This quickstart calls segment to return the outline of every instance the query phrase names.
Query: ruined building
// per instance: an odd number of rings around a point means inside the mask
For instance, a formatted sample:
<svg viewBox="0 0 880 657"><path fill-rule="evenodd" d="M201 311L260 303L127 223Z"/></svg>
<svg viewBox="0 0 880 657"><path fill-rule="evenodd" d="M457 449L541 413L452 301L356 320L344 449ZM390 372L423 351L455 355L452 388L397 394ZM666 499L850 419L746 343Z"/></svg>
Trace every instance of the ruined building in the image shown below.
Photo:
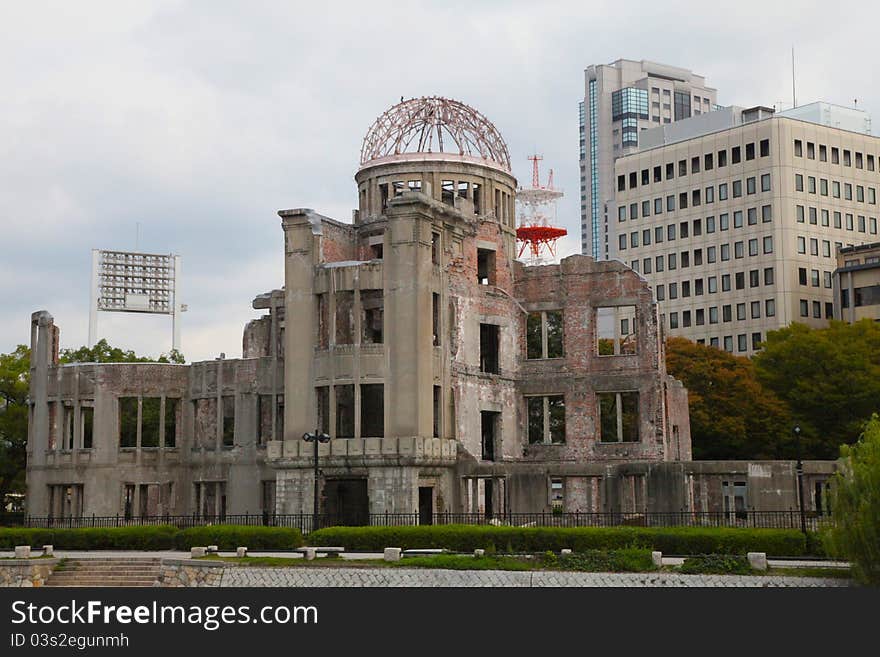
<svg viewBox="0 0 880 657"><path fill-rule="evenodd" d="M787 509L795 505L790 463L692 463L686 390L666 373L656 302L646 280L623 264L576 255L553 265L527 267L515 260L515 182L505 141L486 118L466 105L441 97L404 101L381 116L365 137L357 175L359 206L349 224L303 209L281 210L285 264L284 288L257 296L252 306L267 313L245 327L242 359L221 359L190 364L57 364L58 331L47 311L32 317L31 420L29 426L28 503L30 515L102 515L312 513L315 482L312 444L302 440L305 432L327 432L333 439L320 445L320 509L341 523L368 523L370 514L418 513L424 522L443 512L624 511ZM827 474L822 464L812 464L810 476L820 485Z"/></svg>

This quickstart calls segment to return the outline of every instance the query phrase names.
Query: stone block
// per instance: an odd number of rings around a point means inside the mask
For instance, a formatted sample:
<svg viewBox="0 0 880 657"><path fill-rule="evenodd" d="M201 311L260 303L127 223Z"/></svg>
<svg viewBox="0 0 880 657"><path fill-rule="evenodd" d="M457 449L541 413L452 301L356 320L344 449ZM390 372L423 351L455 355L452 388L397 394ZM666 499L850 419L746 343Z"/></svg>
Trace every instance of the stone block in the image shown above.
<svg viewBox="0 0 880 657"><path fill-rule="evenodd" d="M238 547L236 551L236 556L240 558L246 557L247 555L248 548L246 547Z"/></svg>
<svg viewBox="0 0 880 657"><path fill-rule="evenodd" d="M54 549L53 545L44 545L43 548L43 555L46 556L53 556L54 554Z"/></svg>
<svg viewBox="0 0 880 657"><path fill-rule="evenodd" d="M300 440L290 439L292 440L283 440L283 456L286 458L295 458L299 456L299 446L302 441Z"/></svg>
<svg viewBox="0 0 880 657"><path fill-rule="evenodd" d="M567 548L566 548L560 551L561 556L568 556L572 554L572 550Z"/></svg>
<svg viewBox="0 0 880 657"><path fill-rule="evenodd" d="M398 443L397 438L380 438L381 444L381 454L398 454Z"/></svg>
<svg viewBox="0 0 880 657"><path fill-rule="evenodd" d="M207 547L191 547L191 558L198 558L206 556L207 551Z"/></svg>
<svg viewBox="0 0 880 657"><path fill-rule="evenodd" d="M207 547L207 552L210 553L216 553L219 551L217 545L210 545L208 546Z"/></svg>
<svg viewBox="0 0 880 657"><path fill-rule="evenodd" d="M348 443L353 441L345 439L341 439L339 440L331 440L330 445L330 451L333 456L346 456L348 453Z"/></svg>
<svg viewBox="0 0 880 657"><path fill-rule="evenodd" d="M400 561L402 552L401 548L395 548L387 547L384 549L383 558L384 560L390 562L395 562Z"/></svg>
<svg viewBox="0 0 880 657"><path fill-rule="evenodd" d="M281 458L282 454L282 441L275 440L277 441L269 441L267 445L267 459L277 459Z"/></svg>
<svg viewBox="0 0 880 657"><path fill-rule="evenodd" d="M16 559L25 559L30 558L31 554L31 550L30 546L25 545L23 546L15 546L14 555Z"/></svg>
<svg viewBox="0 0 880 657"><path fill-rule="evenodd" d="M312 547L306 547L303 551L305 560L314 560L316 557L316 549Z"/></svg>
<svg viewBox="0 0 880 657"><path fill-rule="evenodd" d="M364 452L364 441L361 439L351 439L346 441L348 444L348 456L358 455L362 455Z"/></svg>
<svg viewBox="0 0 880 657"><path fill-rule="evenodd" d="M657 568L662 567L662 552L658 551L652 551L651 556L653 565Z"/></svg>
<svg viewBox="0 0 880 657"><path fill-rule="evenodd" d="M474 557L476 558L480 558L485 556L485 550L483 549L479 549L479 548L474 550Z"/></svg>
<svg viewBox="0 0 880 657"><path fill-rule="evenodd" d="M760 552L749 552L747 555L750 567L755 570L766 571L768 568L766 553Z"/></svg>
<svg viewBox="0 0 880 657"><path fill-rule="evenodd" d="M398 452L400 455L411 456L415 455L415 437L400 437L398 440Z"/></svg>
<svg viewBox="0 0 880 657"><path fill-rule="evenodd" d="M378 438L365 438L364 441L364 453L368 455L377 455L381 453L381 445L382 439Z"/></svg>

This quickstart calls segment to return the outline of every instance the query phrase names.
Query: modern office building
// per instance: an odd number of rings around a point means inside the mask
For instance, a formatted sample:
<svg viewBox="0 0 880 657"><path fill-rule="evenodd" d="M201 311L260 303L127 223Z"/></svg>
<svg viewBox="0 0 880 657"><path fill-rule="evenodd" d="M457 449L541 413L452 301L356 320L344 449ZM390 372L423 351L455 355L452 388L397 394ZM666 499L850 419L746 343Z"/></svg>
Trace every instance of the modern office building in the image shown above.
<svg viewBox="0 0 880 657"><path fill-rule="evenodd" d="M833 273L834 307L834 318L851 323L867 318L880 322L880 241L869 244L839 248L837 252L837 268Z"/></svg>
<svg viewBox="0 0 880 657"><path fill-rule="evenodd" d="M643 133L643 150L618 159L615 166L616 200L608 205L618 230L617 245L620 259L638 271L653 285L667 334L686 337L744 355L752 355L768 332L796 321L820 328L834 315L833 272L837 269L836 250L878 240L877 189L880 185L880 138L777 114L767 107L749 108L731 108Z"/></svg>
<svg viewBox="0 0 880 657"><path fill-rule="evenodd" d="M614 197L613 160L639 149L642 130L711 112L716 107L716 90L706 85L705 78L685 69L643 60L639 61L621 59L608 64L589 66L585 71L584 101L580 103L580 156L582 252L597 259L607 259L616 256L616 225L607 219L606 202Z"/></svg>

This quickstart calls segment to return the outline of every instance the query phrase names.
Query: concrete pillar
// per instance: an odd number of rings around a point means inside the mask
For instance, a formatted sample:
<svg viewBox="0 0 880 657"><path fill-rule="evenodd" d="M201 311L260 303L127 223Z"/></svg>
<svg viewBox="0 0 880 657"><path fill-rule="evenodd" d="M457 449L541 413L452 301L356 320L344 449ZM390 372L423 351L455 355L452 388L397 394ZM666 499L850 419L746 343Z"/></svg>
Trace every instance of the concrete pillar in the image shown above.
<svg viewBox="0 0 880 657"><path fill-rule="evenodd" d="M385 352L387 376L385 382L385 436L414 436L431 437L433 433L433 357L432 304L431 217L418 202L414 203L397 201L389 210L389 247L384 256L384 293L386 317L396 318L394 322L386 322Z"/></svg>
<svg viewBox="0 0 880 657"><path fill-rule="evenodd" d="M286 322L284 339L285 361L296 366L288 368L284 383L285 400L284 415L284 435L276 438L299 439L304 433L314 430L316 419L315 396L312 386L316 317L316 304L314 290L315 267L321 260L319 248L322 231L321 217L308 208L279 211L285 236L285 312Z"/></svg>

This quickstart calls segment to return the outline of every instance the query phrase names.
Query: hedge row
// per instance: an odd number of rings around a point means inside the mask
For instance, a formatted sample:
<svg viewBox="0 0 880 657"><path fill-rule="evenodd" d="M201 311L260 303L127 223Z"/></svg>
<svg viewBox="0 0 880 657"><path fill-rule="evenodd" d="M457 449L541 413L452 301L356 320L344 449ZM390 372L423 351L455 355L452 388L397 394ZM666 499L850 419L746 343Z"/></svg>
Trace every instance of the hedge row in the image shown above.
<svg viewBox="0 0 880 657"><path fill-rule="evenodd" d="M479 548L507 552L524 552L531 553L568 548L577 551L634 547L656 550L675 555L712 554L745 554L751 551L761 551L773 556L800 556L810 553L803 534L796 530L682 527L664 528L621 527L605 528L506 527L462 525L424 526L393 527L338 527L322 529L309 535L309 544L340 546L353 551L378 551L390 546L411 549L441 548L464 552Z"/></svg>
<svg viewBox="0 0 880 657"><path fill-rule="evenodd" d="M12 549L18 545L40 546L50 544L56 549L79 550L100 550L105 549L128 550L160 550L177 549L186 550L194 546L217 545L220 549L229 550L243 545L251 549L287 549L299 547L303 544L302 534L297 529L255 526L216 525L182 530L168 525L103 528L46 529L38 528L0 528L0 549Z"/></svg>

